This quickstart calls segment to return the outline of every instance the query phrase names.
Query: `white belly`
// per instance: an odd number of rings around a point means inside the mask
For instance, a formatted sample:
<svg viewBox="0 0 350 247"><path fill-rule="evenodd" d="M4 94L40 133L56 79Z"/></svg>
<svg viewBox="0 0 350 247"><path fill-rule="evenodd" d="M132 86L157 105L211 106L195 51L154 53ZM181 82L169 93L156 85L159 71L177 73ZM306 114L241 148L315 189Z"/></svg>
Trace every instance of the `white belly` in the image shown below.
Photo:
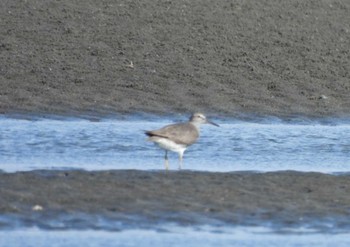
<svg viewBox="0 0 350 247"><path fill-rule="evenodd" d="M179 153L183 153L186 149L186 147L185 145L177 144L174 142L168 139L164 138L159 138L154 142L156 143L162 148L167 150Z"/></svg>

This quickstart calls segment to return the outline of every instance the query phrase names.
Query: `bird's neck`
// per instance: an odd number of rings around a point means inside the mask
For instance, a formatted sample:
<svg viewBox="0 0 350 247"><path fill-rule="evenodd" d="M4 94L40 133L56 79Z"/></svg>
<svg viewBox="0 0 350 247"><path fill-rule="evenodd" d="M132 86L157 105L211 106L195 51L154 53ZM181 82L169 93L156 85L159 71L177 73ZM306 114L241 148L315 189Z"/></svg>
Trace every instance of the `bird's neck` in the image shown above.
<svg viewBox="0 0 350 247"><path fill-rule="evenodd" d="M196 128L198 132L199 132L201 124L202 123L194 122L190 121L192 122L188 122L191 124Z"/></svg>

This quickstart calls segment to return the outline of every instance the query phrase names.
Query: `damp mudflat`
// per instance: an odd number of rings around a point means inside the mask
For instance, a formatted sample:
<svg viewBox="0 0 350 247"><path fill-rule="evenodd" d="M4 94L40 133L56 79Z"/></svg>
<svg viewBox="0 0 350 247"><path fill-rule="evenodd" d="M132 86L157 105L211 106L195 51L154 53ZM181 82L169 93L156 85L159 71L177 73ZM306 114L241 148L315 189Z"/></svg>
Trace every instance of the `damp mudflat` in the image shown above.
<svg viewBox="0 0 350 247"><path fill-rule="evenodd" d="M349 152L350 121L346 119L312 119L297 118L289 119L267 118L211 118L221 126L203 125L200 140L185 151L183 170L178 171L178 158L176 154L169 155L170 171L164 172L164 152L145 139L144 130L155 129L167 124L187 120L186 116L166 117L143 115L108 118L71 118L59 116L39 117L26 115L2 116L0 122L0 230L0 246L46 246L54 241L58 246L96 245L111 246L173 246L181 244L189 246L212 246L218 243L222 246L349 246L350 206Z"/></svg>

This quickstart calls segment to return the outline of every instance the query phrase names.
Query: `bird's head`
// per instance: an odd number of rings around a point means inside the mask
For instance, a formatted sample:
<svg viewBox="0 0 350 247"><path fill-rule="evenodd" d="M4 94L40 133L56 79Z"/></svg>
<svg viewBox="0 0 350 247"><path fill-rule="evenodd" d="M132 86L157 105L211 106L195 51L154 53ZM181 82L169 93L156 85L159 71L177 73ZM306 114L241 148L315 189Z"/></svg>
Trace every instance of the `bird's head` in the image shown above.
<svg viewBox="0 0 350 247"><path fill-rule="evenodd" d="M211 124L215 126L219 127L219 125L215 123L208 120L204 114L200 113L195 113L191 116L190 121L191 122L195 124Z"/></svg>

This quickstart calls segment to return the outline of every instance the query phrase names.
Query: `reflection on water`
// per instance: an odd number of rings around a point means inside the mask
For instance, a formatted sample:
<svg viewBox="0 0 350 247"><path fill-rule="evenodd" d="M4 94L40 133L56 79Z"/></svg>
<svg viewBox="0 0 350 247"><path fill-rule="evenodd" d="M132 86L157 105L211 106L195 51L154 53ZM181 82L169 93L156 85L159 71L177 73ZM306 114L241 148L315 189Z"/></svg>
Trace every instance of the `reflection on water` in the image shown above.
<svg viewBox="0 0 350 247"><path fill-rule="evenodd" d="M146 140L143 130L155 129L174 121L173 119L153 119L136 117L119 120L115 119L103 119L96 121L91 121L84 119L46 119L42 118L32 119L20 119L1 117L0 122L0 169L7 171L29 170L36 169L85 169L89 170L112 169L163 169L163 151ZM267 120L258 122L229 119L221 122L219 128L209 125L202 126L202 133L198 142L186 150L184 160L184 169L215 171L255 170L262 171L287 170L334 172L348 172L350 165L350 123L333 121L326 124L311 121L290 123L274 120ZM172 169L177 169L177 154L170 154L170 164Z"/></svg>

